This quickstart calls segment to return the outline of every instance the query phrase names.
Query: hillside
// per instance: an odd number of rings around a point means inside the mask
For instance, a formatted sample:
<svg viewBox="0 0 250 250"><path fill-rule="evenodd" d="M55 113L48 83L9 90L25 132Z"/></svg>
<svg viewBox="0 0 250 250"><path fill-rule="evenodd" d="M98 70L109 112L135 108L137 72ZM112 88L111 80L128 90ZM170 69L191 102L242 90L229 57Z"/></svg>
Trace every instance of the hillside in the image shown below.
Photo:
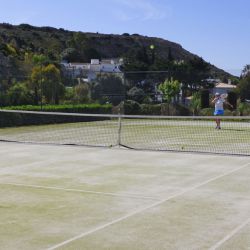
<svg viewBox="0 0 250 250"><path fill-rule="evenodd" d="M0 24L0 78L5 79L10 77L21 78L23 76L30 75L32 65L31 56L35 54L45 54L49 59L55 63L59 63L63 58L69 61L88 62L92 58L126 58L125 62L132 58L136 65L134 68L129 67L124 69L131 70L162 70L167 69L169 62L190 62L194 61L206 68L206 76L217 78L225 79L233 76L226 72L206 62L200 57L191 53L178 44L164 39L151 37L142 36L137 34L110 35L95 33L74 32L50 27L35 27L27 24L23 24L16 26L8 24ZM148 49L153 45L153 50Z"/></svg>

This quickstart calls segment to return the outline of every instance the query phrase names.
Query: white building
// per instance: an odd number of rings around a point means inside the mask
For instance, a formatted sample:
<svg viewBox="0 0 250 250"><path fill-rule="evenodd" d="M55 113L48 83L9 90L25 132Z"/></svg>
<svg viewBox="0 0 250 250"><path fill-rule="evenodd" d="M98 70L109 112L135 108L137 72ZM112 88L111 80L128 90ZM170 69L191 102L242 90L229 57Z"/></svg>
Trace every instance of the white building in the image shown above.
<svg viewBox="0 0 250 250"><path fill-rule="evenodd" d="M64 69L64 73L68 76L74 78L82 78L86 81L88 82L95 79L99 73L123 73L120 69L121 65L123 64L123 60L121 59L107 59L103 60L95 59L91 59L91 63L73 63L61 62L61 66L62 65Z"/></svg>
<svg viewBox="0 0 250 250"><path fill-rule="evenodd" d="M227 93L232 91L237 87L234 85L230 84L230 81L227 85L227 83L224 83L220 82L222 83L217 83L213 89L212 93L214 94L217 93L222 94L226 93L227 95Z"/></svg>

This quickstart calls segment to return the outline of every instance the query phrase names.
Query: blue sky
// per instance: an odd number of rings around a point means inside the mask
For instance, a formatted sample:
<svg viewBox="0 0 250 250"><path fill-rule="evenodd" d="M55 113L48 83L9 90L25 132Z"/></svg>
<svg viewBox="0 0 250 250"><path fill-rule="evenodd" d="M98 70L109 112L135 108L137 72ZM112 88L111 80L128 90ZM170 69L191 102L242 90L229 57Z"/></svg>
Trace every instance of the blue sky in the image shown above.
<svg viewBox="0 0 250 250"><path fill-rule="evenodd" d="M180 44L189 51L202 57L207 61L231 73L238 75L246 64L250 64L250 34L249 30L250 24L250 0L134 0L45 0L41 1L27 0L0 0L0 22L5 22L13 24L27 23L37 26L50 26L77 31L107 33L109 34L136 33L144 35L163 38Z"/></svg>

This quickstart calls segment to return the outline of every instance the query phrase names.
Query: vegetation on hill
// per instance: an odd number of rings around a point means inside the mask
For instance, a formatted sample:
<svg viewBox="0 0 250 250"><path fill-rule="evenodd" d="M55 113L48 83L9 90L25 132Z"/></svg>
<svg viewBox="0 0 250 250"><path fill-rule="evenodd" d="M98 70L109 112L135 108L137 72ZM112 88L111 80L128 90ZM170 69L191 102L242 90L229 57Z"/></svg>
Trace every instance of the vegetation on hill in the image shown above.
<svg viewBox="0 0 250 250"><path fill-rule="evenodd" d="M50 27L35 27L28 24L22 24L17 26L4 23L0 25L0 106L17 105L66 104L93 103L93 102L118 104L125 99L129 99L147 104L157 101L153 95L157 93L160 84L176 81L180 83L180 87L185 97L202 88L210 88L214 85L203 80L209 78L219 78L225 82L229 77L233 84L237 84L239 79L205 61L200 57L191 53L184 49L178 44L162 39L125 33L121 35L112 35L93 33L74 32ZM104 59L106 58L123 58L123 77L109 74L100 76L90 83L86 83L79 79L70 80L62 74L60 62L64 60L71 62L90 62L90 59ZM249 81L246 75L241 82L240 92L245 99L249 97L247 90ZM163 100L170 104L170 100Z"/></svg>
<svg viewBox="0 0 250 250"><path fill-rule="evenodd" d="M35 27L27 24L23 24L16 26L8 24L0 24L0 49L1 77L7 76L17 77L21 75L29 75L32 67L32 55L38 54L42 54L46 56L50 62L57 63L64 59L73 62L89 62L91 58L124 58L125 62L124 70L166 70L169 66L173 66L173 61L177 65L182 62L182 67L196 67L197 70L202 70L206 68L206 75L213 77L231 77L231 75L221 70L206 62L201 58L185 50L180 45L163 39L141 36L137 34L131 35L127 34L119 35L109 35L94 33L73 32L62 29L58 29L50 27Z"/></svg>

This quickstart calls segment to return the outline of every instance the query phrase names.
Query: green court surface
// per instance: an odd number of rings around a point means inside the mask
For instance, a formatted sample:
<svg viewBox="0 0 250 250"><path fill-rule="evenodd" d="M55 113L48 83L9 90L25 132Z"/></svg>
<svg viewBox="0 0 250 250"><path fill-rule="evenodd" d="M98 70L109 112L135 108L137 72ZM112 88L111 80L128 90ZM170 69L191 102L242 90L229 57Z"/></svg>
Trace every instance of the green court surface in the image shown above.
<svg viewBox="0 0 250 250"><path fill-rule="evenodd" d="M90 146L102 146L111 147L119 145L130 148L142 150L174 151L193 152L202 152L227 154L250 155L250 124L249 120L240 120L239 117L234 120L228 120L222 121L222 130L216 130L214 120L192 120L192 117L184 119L180 118L176 119L123 119L120 125L118 119L105 120L101 121L83 122L43 125L17 126L19 127L0 128L0 141L15 141L50 144L72 144Z"/></svg>
<svg viewBox="0 0 250 250"><path fill-rule="evenodd" d="M250 157L201 154L141 151L113 148L92 148L71 146L41 145L0 142L0 249L8 250L17 249L33 250L40 249L84 249L90 250L109 249L113 250L168 249L229 249L250 250Z"/></svg>

